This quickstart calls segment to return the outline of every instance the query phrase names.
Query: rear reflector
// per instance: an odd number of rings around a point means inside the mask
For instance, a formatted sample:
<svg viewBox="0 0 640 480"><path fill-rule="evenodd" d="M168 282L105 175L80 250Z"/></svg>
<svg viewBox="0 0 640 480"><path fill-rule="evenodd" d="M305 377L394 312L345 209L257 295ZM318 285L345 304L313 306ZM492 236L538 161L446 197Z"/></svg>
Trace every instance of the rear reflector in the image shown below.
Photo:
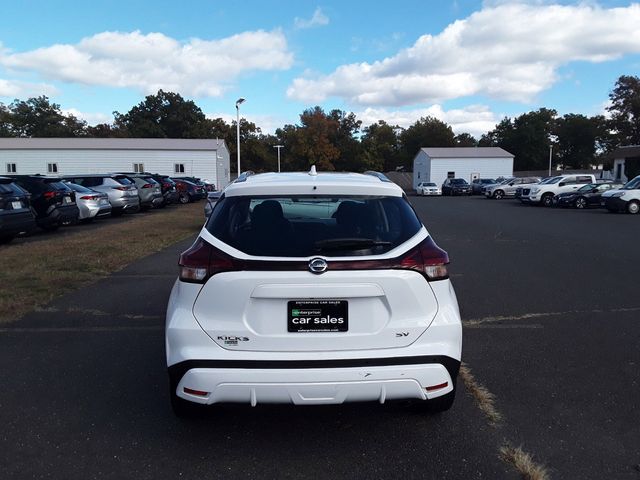
<svg viewBox="0 0 640 480"><path fill-rule="evenodd" d="M436 385L425 387L425 390L429 392L429 391L433 391L448 387L448 382L445 382L437 385Z"/></svg>
<svg viewBox="0 0 640 480"><path fill-rule="evenodd" d="M204 396L202 397L209 395L209 392L201 391L192 389L185 387L183 389L185 393L198 396Z"/></svg>

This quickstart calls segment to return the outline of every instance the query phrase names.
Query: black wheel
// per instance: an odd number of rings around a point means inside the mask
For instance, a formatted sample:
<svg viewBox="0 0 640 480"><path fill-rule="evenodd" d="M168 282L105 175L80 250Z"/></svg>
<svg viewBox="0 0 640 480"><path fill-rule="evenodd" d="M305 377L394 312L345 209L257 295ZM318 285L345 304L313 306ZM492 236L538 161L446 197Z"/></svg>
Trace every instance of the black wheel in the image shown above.
<svg viewBox="0 0 640 480"><path fill-rule="evenodd" d="M180 203L182 204L186 204L190 203L190 198L188 194L181 194L179 198Z"/></svg>
<svg viewBox="0 0 640 480"><path fill-rule="evenodd" d="M579 209L583 209L587 207L587 201L585 197L578 197L575 201L575 207Z"/></svg>
<svg viewBox="0 0 640 480"><path fill-rule="evenodd" d="M551 207L553 203L553 200L554 194L550 193L547 193L542 196L541 203L546 207Z"/></svg>
<svg viewBox="0 0 640 480"><path fill-rule="evenodd" d="M449 410L452 406L454 402L456 390L455 391L455 387L451 392L442 396L427 401L427 405L426 406L428 411L434 413L443 412Z"/></svg>
<svg viewBox="0 0 640 480"><path fill-rule="evenodd" d="M640 204L638 201L632 200L633 201L629 201L626 208L628 213L631 214L638 214L640 210Z"/></svg>
<svg viewBox="0 0 640 480"><path fill-rule="evenodd" d="M177 396L176 391L180 379L176 379L170 373L169 377L170 399L172 409L175 416L181 418L193 418L201 414L204 408L202 405L188 401Z"/></svg>
<svg viewBox="0 0 640 480"><path fill-rule="evenodd" d="M500 190L496 190L493 195L494 198L498 199L502 199L504 196L504 191Z"/></svg>

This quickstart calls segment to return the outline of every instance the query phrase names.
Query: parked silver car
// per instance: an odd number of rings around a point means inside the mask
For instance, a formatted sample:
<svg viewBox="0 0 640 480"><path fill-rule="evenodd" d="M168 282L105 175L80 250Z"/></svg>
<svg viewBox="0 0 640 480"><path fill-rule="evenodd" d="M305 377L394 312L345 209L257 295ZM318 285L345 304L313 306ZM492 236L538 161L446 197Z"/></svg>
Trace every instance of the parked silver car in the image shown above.
<svg viewBox="0 0 640 480"><path fill-rule="evenodd" d="M107 194L70 182L65 181L65 184L70 188L75 191L76 203L79 210L79 220L82 222L88 222L94 219L111 215L112 208Z"/></svg>
<svg viewBox="0 0 640 480"><path fill-rule="evenodd" d="M163 197L160 183L155 180L151 174L137 173L121 173L134 183L137 189L140 202L140 206L141 210L146 210L152 207L157 208L163 204Z"/></svg>
<svg viewBox="0 0 640 480"><path fill-rule="evenodd" d="M138 190L132 180L128 179L126 175L114 174L87 174L83 175L67 175L62 178L76 184L107 194L112 208L112 215L119 215L125 212L137 212L140 208L140 203L138 195Z"/></svg>
<svg viewBox="0 0 640 480"><path fill-rule="evenodd" d="M517 188L534 185L540 182L540 177L522 177L520 178L513 178L505 180L501 183L496 185L489 185L484 188L484 195L488 198L500 199L506 197L515 197Z"/></svg>

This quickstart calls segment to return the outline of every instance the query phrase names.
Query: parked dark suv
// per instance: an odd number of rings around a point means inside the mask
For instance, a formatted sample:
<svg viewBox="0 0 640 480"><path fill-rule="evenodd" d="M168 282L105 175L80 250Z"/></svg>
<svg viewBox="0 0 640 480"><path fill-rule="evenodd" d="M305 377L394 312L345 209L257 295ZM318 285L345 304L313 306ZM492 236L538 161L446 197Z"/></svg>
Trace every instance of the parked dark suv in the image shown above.
<svg viewBox="0 0 640 480"><path fill-rule="evenodd" d="M68 186L64 184L60 178L37 175L19 175L12 177L18 185L31 194L31 205L35 211L36 215L36 222L39 227L46 230L56 230L61 224L74 223L78 221L79 211L75 201L75 193Z"/></svg>
<svg viewBox="0 0 640 480"><path fill-rule="evenodd" d="M471 186L464 179L458 178L449 178L444 181L442 188L442 195L451 195L449 196L458 195L471 195Z"/></svg>
<svg viewBox="0 0 640 480"><path fill-rule="evenodd" d="M174 181L176 179L185 180L200 186L204 188L206 192L214 191L216 190L215 185L212 184L204 181L201 179L197 177L188 177L184 176L186 177L174 177Z"/></svg>
<svg viewBox="0 0 640 480"><path fill-rule="evenodd" d="M176 183L167 175L155 174L151 174L151 177L155 180L160 184L163 197L164 201L164 205L178 203L179 199L179 195L176 187Z"/></svg>
<svg viewBox="0 0 640 480"><path fill-rule="evenodd" d="M173 178L179 195L179 201L184 204L200 200L206 197L206 193L204 187L183 179Z"/></svg>
<svg viewBox="0 0 640 480"><path fill-rule="evenodd" d="M4 177L0 177L0 243L7 243L20 233L30 231L36 228L35 218L30 206L30 194L15 183L14 178Z"/></svg>

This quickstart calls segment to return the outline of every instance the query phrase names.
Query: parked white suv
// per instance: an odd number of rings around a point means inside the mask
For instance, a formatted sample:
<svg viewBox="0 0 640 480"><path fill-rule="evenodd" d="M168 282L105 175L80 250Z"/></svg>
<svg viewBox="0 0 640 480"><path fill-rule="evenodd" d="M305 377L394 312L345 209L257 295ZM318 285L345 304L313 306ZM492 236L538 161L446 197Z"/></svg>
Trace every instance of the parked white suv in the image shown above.
<svg viewBox="0 0 640 480"><path fill-rule="evenodd" d="M227 187L194 244L179 257L180 274L169 299L166 323L166 352L172 403L176 415L192 413L194 406L224 402L247 403L337 404L355 401L422 400L429 410L446 410L452 405L461 357L462 329L456 296L447 274L448 255L437 246L397 185L380 175L316 173L314 168L308 173L273 173L245 176Z"/></svg>
<svg viewBox="0 0 640 480"><path fill-rule="evenodd" d="M505 197L515 197L517 188L522 188L526 186L531 186L540 182L540 177L522 177L520 178L513 178L505 180L502 183L489 185L484 188L484 195L488 198L501 199Z"/></svg>
<svg viewBox="0 0 640 480"><path fill-rule="evenodd" d="M637 176L625 184L621 189L611 190L602 194L601 201L602 205L606 207L611 212L627 212L631 214L636 214L640 213L640 176Z"/></svg>
<svg viewBox="0 0 640 480"><path fill-rule="evenodd" d="M591 183L595 183L595 177L591 174L579 174L577 175L561 175L547 179L532 187L527 195L523 193L520 199L523 203L540 204L549 207L553 205L553 197L558 194L576 190L582 186Z"/></svg>

